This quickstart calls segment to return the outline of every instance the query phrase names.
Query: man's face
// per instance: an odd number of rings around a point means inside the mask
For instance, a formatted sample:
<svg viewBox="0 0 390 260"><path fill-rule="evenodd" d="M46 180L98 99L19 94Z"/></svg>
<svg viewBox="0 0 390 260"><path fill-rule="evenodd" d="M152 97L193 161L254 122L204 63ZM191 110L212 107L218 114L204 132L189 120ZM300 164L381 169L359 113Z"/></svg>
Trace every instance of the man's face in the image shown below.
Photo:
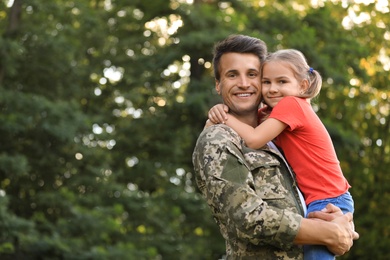
<svg viewBox="0 0 390 260"><path fill-rule="evenodd" d="M222 97L224 104L229 107L229 112L237 116L244 116L257 110L261 99L260 68L260 60L255 54L230 53L222 54L220 61L220 81L216 81L216 90Z"/></svg>

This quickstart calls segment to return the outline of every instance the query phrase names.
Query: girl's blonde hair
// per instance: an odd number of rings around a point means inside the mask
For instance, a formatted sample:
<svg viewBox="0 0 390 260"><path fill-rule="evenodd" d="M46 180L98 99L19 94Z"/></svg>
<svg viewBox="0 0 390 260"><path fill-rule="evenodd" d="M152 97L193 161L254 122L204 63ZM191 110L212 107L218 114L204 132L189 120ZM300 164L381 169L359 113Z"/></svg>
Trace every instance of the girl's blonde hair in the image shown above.
<svg viewBox="0 0 390 260"><path fill-rule="evenodd" d="M268 54L268 55L264 62L262 66L267 63L273 61L280 61L287 62L290 66L293 73L295 77L299 82L306 79L309 82L308 87L305 92L301 93L299 97L311 99L317 96L321 90L322 82L322 78L318 71L315 70L309 66L304 55L300 51L293 49L282 49L284 50L279 50L273 53Z"/></svg>

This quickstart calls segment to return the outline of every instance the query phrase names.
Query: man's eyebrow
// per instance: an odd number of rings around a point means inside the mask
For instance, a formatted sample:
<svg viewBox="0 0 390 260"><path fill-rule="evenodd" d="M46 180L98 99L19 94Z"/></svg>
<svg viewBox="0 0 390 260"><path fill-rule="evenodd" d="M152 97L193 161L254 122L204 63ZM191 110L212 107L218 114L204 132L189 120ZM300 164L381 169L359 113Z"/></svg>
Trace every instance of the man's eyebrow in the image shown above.
<svg viewBox="0 0 390 260"><path fill-rule="evenodd" d="M236 69L229 69L231 70L227 70L225 73L225 74L230 73L236 73L239 71Z"/></svg>

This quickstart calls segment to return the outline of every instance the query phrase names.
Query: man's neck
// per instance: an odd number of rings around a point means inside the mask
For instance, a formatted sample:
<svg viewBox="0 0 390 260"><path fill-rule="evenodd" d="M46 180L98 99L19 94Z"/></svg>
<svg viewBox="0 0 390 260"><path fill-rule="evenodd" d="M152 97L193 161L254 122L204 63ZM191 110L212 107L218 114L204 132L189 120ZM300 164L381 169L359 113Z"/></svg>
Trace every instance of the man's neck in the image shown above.
<svg viewBox="0 0 390 260"><path fill-rule="evenodd" d="M236 118L242 122L251 126L255 128L256 127L258 126L258 115L256 110L254 113L248 113L244 115L235 115Z"/></svg>

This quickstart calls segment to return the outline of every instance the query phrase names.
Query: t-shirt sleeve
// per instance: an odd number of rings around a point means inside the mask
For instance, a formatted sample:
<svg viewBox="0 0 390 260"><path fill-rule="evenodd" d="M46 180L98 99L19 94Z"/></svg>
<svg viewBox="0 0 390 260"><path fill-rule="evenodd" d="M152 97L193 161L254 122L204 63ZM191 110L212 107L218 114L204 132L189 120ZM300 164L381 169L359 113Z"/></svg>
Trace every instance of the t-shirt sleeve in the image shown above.
<svg viewBox="0 0 390 260"><path fill-rule="evenodd" d="M300 103L299 102L296 97L289 96L284 98L273 108L273 109L269 117L269 118L273 118L278 120L288 125L287 129L288 131L292 131L302 126L303 124L301 118L302 118L303 110Z"/></svg>

